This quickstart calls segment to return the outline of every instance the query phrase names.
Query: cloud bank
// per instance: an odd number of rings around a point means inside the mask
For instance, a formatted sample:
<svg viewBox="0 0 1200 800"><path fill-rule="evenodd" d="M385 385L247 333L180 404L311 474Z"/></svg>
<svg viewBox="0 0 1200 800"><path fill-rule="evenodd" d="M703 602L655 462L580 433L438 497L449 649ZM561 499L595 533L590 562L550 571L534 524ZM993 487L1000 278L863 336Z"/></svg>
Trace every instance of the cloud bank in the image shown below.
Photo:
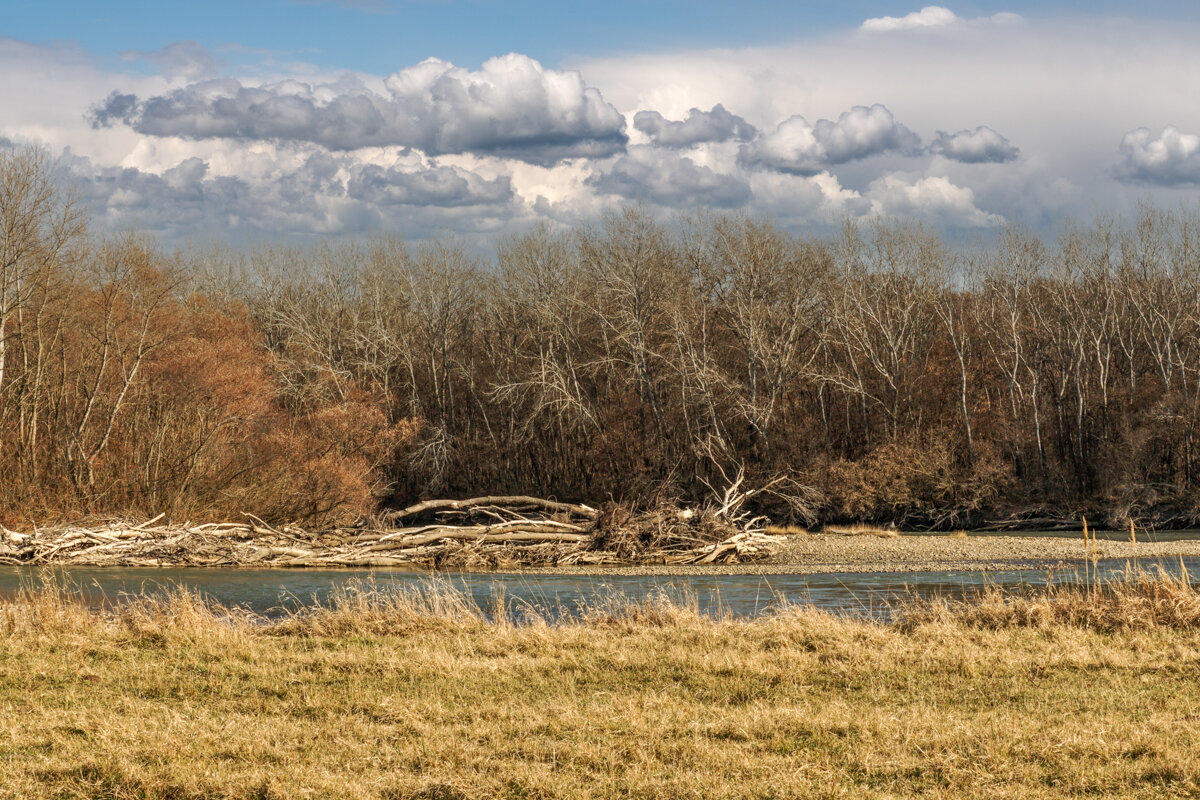
<svg viewBox="0 0 1200 800"><path fill-rule="evenodd" d="M387 230L409 235L439 235L443 230L489 235L538 221L586 222L617 204L639 200L658 214L704 206L766 215L795 230L833 230L842 219L897 214L953 229L990 229L1013 219L1050 231L1059 219L1128 210L1143 199L1171 204L1200 184L1199 25L1107 21L1098 17L1013 24L1013 15L969 18L932 6L784 45L638 55L546 66L526 55L508 54L469 69L435 57L386 75L325 73L243 45L231 66L192 41L124 53L116 65L69 43L38 45L0 37L0 70L13 79L0 84L0 141L41 143L60 155L105 228L143 228L168 239L250 232L265 238Z"/></svg>
<svg viewBox="0 0 1200 800"><path fill-rule="evenodd" d="M214 175L209 162L193 156L157 174L136 168L101 166L86 158L68 155L59 164L63 179L78 189L82 199L97 210L103 223L114 229L137 227L183 237L219 232L223 236L284 236L317 233L365 232L382 227L419 234L425 224L464 231L490 228L516 215L519 206L508 176L489 179L459 167L425 163L414 158L400 159L388 166L362 163L348 156L317 152L280 155L266 175L246 176Z"/></svg>
<svg viewBox="0 0 1200 800"><path fill-rule="evenodd" d="M512 54L488 60L475 73L434 57L385 78L386 95L370 90L360 79L347 76L335 82L315 84L293 80L248 87L235 79L217 79L193 83L169 93L145 98L115 92L92 110L91 117L96 128L124 123L143 135L192 139L280 140L310 142L336 151L382 146L414 147L428 154L486 153L537 163L552 163L569 158L610 156L623 150L626 141L624 117L576 72L547 69L529 56Z"/></svg>

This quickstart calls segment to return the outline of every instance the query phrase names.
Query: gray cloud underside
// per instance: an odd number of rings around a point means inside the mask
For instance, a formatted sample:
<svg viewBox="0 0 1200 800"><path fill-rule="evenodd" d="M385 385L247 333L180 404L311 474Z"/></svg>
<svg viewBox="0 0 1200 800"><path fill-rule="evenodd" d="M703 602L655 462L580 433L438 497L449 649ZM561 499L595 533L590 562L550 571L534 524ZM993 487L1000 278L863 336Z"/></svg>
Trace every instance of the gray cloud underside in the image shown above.
<svg viewBox="0 0 1200 800"><path fill-rule="evenodd" d="M315 143L335 151L374 146L414 147L432 155L472 152L497 155L544 164L577 157L607 157L622 151L627 140L624 117L593 88L586 86L578 73L545 69L528 56L513 54L489 60L475 73L437 59L429 59L386 78L387 96L372 91L351 76L332 84L312 85L294 80L252 88L232 79L197 82L164 95L141 99L133 95L114 93L92 110L93 125L101 128L123 122L141 134L199 139L287 140Z"/></svg>
<svg viewBox="0 0 1200 800"><path fill-rule="evenodd" d="M487 180L472 172L455 167L436 166L432 168L415 172L377 166L371 164L358 167L346 186L347 196L377 205L409 205L451 207L479 205L503 205L516 199L508 176Z"/></svg>
<svg viewBox="0 0 1200 800"><path fill-rule="evenodd" d="M729 112L721 104L717 104L708 112L693 107L683 121L668 120L658 111L641 111L636 114L633 122L634 128L648 135L654 144L665 147L681 148L708 142L749 141L755 137L757 130L744 119Z"/></svg>
<svg viewBox="0 0 1200 800"><path fill-rule="evenodd" d="M856 106L840 115L837 121L822 119L811 125L804 117L795 116L783 121L773 132L765 134L742 149L741 159L745 164L800 175L816 174L832 166L887 153L918 155L922 150L920 138L912 131L898 122L886 107L877 103L869 107Z"/></svg>
<svg viewBox="0 0 1200 800"><path fill-rule="evenodd" d="M930 151L950 159L964 163L1005 163L1017 160L1020 151L1003 136L988 126L979 126L974 131L962 130L952 134L939 130L930 146Z"/></svg>
<svg viewBox="0 0 1200 800"><path fill-rule="evenodd" d="M1114 176L1122 182L1167 187L1200 184L1200 135L1186 133L1173 126L1167 126L1157 137L1147 128L1139 128L1128 133L1123 138L1119 147L1119 161L1113 170Z"/></svg>
<svg viewBox="0 0 1200 800"><path fill-rule="evenodd" d="M391 227L397 213L407 218L417 214L428 224L435 220L445 226L464 213L480 218L510 218L519 206L507 177L488 180L461 168L438 165L412 170L363 164L320 153L311 156L297 169L289 169L273 179L256 181L238 177L209 175L209 165L200 158L190 158L158 175L133 168L95 166L88 158L64 157L61 168L65 179L78 188L81 198L111 227L134 226L171 235L182 232L258 231L274 235L284 233L363 231L378 227Z"/></svg>
<svg viewBox="0 0 1200 800"><path fill-rule="evenodd" d="M613 194L629 199L646 200L668 207L682 207L698 205L709 205L719 207L737 207L751 200L750 183L738 176L722 174L669 151L659 151L647 146L631 147L628 153L617 160L607 172L589 177L585 183L602 193Z"/></svg>

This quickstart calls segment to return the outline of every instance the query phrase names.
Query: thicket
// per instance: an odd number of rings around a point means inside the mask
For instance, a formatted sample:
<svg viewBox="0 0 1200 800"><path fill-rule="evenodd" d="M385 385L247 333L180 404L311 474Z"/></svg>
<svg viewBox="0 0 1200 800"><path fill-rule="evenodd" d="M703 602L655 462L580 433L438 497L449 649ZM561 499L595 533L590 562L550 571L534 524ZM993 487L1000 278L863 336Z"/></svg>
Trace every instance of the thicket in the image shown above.
<svg viewBox="0 0 1200 800"><path fill-rule="evenodd" d="M69 195L55 186L43 153L27 150L0 155L0 516L9 517L163 511L195 519L251 512L269 519L328 520L426 496L520 493L591 502L697 500L744 470L747 486L776 481L762 508L781 517L963 525L997 514L1101 512L1111 517L1187 521L1200 511L1196 433L1200 414L1200 214L1146 207L1132 219L1106 219L1068 229L1052 242L1013 227L982 246L957 246L918 224L885 219L829 237L789 235L764 220L697 213L663 225L640 207L626 208L571 231L543 226L500 242L491 260L452 240L412 246L387 238L234 251L214 246L167 255L136 236L92 237Z"/></svg>
<svg viewBox="0 0 1200 800"><path fill-rule="evenodd" d="M70 194L54 184L51 165L39 150L0 151L0 521L45 520L84 515L167 513L178 518L221 517L247 511L272 519L326 520L333 514L371 512L377 501L378 471L411 429L403 423L389 423L378 399L354 392L323 402L285 403L279 387L281 373L256 320L239 298L207 296L191 284L185 267L134 234L105 239L89 236L84 216Z"/></svg>

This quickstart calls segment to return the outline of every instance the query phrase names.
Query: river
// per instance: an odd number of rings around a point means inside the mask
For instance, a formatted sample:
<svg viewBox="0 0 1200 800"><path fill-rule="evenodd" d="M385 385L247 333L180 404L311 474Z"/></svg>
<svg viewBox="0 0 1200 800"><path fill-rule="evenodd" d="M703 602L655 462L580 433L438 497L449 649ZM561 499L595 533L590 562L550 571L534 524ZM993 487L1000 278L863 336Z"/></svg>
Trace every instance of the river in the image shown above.
<svg viewBox="0 0 1200 800"><path fill-rule="evenodd" d="M1082 567L1054 572L1032 567L989 572L951 571L752 575L578 575L514 573L435 573L381 569L239 569L0 567L0 597L12 597L24 587L37 586L48 580L71 589L89 603L102 606L141 596L161 595L186 587L208 600L229 607L239 607L267 617L279 616L329 602L337 591L351 585L376 591L434 591L449 588L466 594L482 609L491 612L501 597L506 610L517 620L530 611L553 619L616 600L638 601L660 595L695 604L702 613L751 618L788 604L808 605L836 613L887 619L896 602L916 598L959 598L992 585L1017 593L1054 583L1086 582L1093 578ZM1140 560L1141 569L1163 569L1178 576L1181 566L1193 577L1200 576L1200 558ZM1098 573L1102 580L1117 577L1128 568L1128 561L1100 561Z"/></svg>

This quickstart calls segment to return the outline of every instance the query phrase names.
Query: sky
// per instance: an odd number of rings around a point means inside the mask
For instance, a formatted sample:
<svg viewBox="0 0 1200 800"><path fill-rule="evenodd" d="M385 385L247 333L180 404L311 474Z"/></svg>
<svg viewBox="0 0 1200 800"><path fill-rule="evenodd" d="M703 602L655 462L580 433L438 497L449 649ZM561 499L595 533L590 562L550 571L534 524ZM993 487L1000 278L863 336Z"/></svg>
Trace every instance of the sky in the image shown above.
<svg viewBox="0 0 1200 800"><path fill-rule="evenodd" d="M1196 206L1200 192L1200 13L1194 2L964 2L938 6L879 0L869 2L613 0L603 3L506 2L502 0L214 0L204 3L7 1L0 33L0 146L42 145L104 230L142 229L171 244L198 239L307 241L320 236L361 236L384 232L416 239L454 234L486 242L539 222L583 224L634 201L663 216L702 209L745 211L797 231L830 229L845 220L905 216L961 236L985 235L1016 223L1048 233L1104 215L1131 213L1141 203Z"/></svg>

